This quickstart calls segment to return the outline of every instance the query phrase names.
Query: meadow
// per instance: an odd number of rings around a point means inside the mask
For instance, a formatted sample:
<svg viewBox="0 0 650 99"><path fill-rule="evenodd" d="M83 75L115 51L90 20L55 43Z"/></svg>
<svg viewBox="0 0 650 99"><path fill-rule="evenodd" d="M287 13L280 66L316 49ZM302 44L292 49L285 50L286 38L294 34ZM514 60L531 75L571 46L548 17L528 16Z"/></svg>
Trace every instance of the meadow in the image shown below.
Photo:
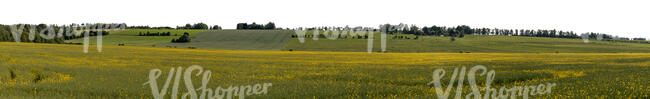
<svg viewBox="0 0 650 99"><path fill-rule="evenodd" d="M294 32L290 30L177 30L155 29L128 29L122 30L114 31L109 35L103 37L102 45L114 46L120 44L124 44L128 46L165 47L180 48L217 49L240 50L263 50L326 51L361 52L366 52L368 39L346 38L338 38L333 40L325 38L314 40L310 37L305 38L305 42L301 43L297 38L289 38ZM468 35L462 38L457 38L452 42L449 37L431 36L421 36L416 40L414 35L400 34L388 34L387 39L386 52L410 53L429 52L457 53L462 52L501 53L646 53L650 52L650 44L640 43L615 42L592 40L586 43L581 39L552 38L538 37L479 35ZM179 38L185 32L189 32L192 42L186 43L171 43L171 40ZM141 32L171 32L172 36L136 36ZM374 33L373 51L381 51L380 46L380 37L379 33ZM83 42L83 39L66 40L66 42L77 43ZM410 39L394 39L393 36L402 36L412 38ZM90 44L96 44L96 37L91 37Z"/></svg>
<svg viewBox="0 0 650 99"><path fill-rule="evenodd" d="M207 31L200 32L194 35L189 36L192 38L191 42L185 43L168 43L158 44L161 46L173 46L177 48L185 48L192 47L200 49L219 49L242 50L280 50L287 44L290 39L290 35L294 32L290 30L211 30Z"/></svg>
<svg viewBox="0 0 650 99"><path fill-rule="evenodd" d="M387 34L386 52L397 52L402 53L407 52L448 52L446 53L471 52L498 53L639 53L637 52L645 53L650 52L650 44L601 41L593 39L586 43L581 39L549 38L543 37L504 36L484 35L467 35L462 38L456 38L453 42L450 37L430 36L421 36L417 39L413 39L417 36L402 34ZM310 38L305 38L305 42L301 43L297 38L292 38L283 50L310 51L334 51L357 52L366 52L368 40L366 39L347 38L329 39L322 38L315 40ZM380 46L380 34L375 32L374 36L373 51L381 51ZM394 36L403 36L411 38L409 39L393 39Z"/></svg>
<svg viewBox="0 0 650 99"><path fill-rule="evenodd" d="M81 45L45 44L0 42L0 91L0 98L153 98L148 85L143 85L147 80L149 70L158 68L165 72L172 68L181 66L185 68L192 65L198 65L212 71L212 79L208 85L212 87L220 86L245 85L260 83L273 83L267 94L261 95L247 96L247 98L435 98L436 94L432 85L427 85L432 79L433 70L440 68L447 70L449 74L455 67L482 65L497 71L493 87L537 84L549 82L557 83L551 94L529 96L532 98L650 98L650 66L650 53L563 53L503 53L496 52L477 53L484 49L467 50L473 53L418 53L387 53L341 52L287 51L214 50L198 49L161 48L130 46L104 46L102 52L91 51L84 55ZM529 51L536 48L513 48L514 51ZM198 77L194 82L199 85ZM450 78L443 78L444 83ZM640 51L646 49L630 49ZM476 82L483 82L483 78ZM462 92L468 93L469 89ZM158 82L164 82L160 78Z"/></svg>
<svg viewBox="0 0 650 99"><path fill-rule="evenodd" d="M102 37L102 43L103 45L116 46L119 44L123 44L126 46L155 46L156 44L167 43L171 42L172 39L177 39L181 36L186 32L190 33L190 35L192 35L199 32L205 31L206 30L176 29L127 29L125 30L119 30L111 31L109 35L106 35ZM172 36L138 36L139 33L147 33L145 32L155 33L170 32ZM83 38L77 38L79 39L67 40L66 41L66 42L71 43L83 43ZM93 45L97 44L97 37L92 36L94 37L90 37L89 43Z"/></svg>

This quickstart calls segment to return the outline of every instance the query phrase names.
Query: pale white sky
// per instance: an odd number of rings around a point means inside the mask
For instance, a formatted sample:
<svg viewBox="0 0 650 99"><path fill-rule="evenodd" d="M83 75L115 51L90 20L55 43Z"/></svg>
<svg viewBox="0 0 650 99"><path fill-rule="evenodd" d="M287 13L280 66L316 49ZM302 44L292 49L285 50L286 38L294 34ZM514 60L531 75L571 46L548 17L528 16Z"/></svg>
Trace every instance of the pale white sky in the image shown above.
<svg viewBox="0 0 650 99"><path fill-rule="evenodd" d="M25 23L36 24L40 23L53 24L88 23L126 23L130 25L173 26L202 22L211 25L219 25L225 28L235 28L237 23L246 22L266 23L272 20L279 27L320 26L361 26L376 27L380 24L389 23L394 24L403 23L424 26L438 25L453 26L460 24L465 24L474 27L525 29L548 29L571 30L578 32L599 32L628 37L641 37L650 38L650 19L648 1L640 0L502 0L447 0L443 1L433 0L230 0L226 1L214 0L103 0L99 1L81 0L6 0L0 6L3 10L0 16L0 24L8 24Z"/></svg>

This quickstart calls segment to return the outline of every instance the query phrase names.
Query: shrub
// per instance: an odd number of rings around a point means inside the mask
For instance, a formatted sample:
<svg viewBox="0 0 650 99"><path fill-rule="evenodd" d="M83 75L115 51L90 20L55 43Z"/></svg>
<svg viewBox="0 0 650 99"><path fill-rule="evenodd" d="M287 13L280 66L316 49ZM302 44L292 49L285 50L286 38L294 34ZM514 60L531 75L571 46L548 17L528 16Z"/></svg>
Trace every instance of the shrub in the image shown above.
<svg viewBox="0 0 650 99"><path fill-rule="evenodd" d="M185 43L190 42L189 33L185 32L180 38L173 40L175 39L172 39L172 43Z"/></svg>

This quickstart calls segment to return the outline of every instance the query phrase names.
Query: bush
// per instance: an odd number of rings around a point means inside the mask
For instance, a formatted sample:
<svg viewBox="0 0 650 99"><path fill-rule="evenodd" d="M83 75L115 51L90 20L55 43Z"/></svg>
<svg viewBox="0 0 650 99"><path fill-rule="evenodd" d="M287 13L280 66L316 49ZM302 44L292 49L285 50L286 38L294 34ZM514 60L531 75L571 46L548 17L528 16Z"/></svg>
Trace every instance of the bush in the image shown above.
<svg viewBox="0 0 650 99"><path fill-rule="evenodd" d="M96 36L98 35L98 31L93 31L85 32L85 31L83 32L79 35L73 35L75 34L69 35L64 35L63 38L64 40L68 40L72 39L83 38L87 33L90 36ZM101 31L102 35L108 35L111 34L107 31Z"/></svg>
<svg viewBox="0 0 650 99"><path fill-rule="evenodd" d="M158 32L154 33L147 32L143 34L143 33L140 32L138 35L139 36L171 36L171 33L170 32L166 32L165 34L165 32L159 33Z"/></svg>
<svg viewBox="0 0 650 99"><path fill-rule="evenodd" d="M180 38L176 39L172 39L172 43L185 43L190 42L190 40L189 33L185 32Z"/></svg>

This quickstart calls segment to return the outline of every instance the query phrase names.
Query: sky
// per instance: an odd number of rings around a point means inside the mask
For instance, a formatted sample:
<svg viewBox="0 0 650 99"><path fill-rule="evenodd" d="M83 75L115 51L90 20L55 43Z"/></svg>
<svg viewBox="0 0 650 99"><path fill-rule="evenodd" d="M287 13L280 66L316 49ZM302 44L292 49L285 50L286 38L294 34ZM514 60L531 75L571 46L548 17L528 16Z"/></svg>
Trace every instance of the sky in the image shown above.
<svg viewBox="0 0 650 99"><path fill-rule="evenodd" d="M0 16L0 24L15 24L19 23L38 24L103 23L125 23L132 25L166 26L175 27L190 23L204 22L209 25L219 25L227 29L235 28L237 23L263 23L274 22L276 26L286 28L324 26L356 26L377 27L381 24L397 24L402 23L420 26L430 26L434 25L445 26L468 25L472 27L500 28L509 29L546 29L571 30L579 33L588 32L595 32L611 34L626 37L639 37L650 38L650 19L648 1L638 0L226 0L104 0L100 1L82 0L9 0L4 2L0 6L3 10Z"/></svg>

